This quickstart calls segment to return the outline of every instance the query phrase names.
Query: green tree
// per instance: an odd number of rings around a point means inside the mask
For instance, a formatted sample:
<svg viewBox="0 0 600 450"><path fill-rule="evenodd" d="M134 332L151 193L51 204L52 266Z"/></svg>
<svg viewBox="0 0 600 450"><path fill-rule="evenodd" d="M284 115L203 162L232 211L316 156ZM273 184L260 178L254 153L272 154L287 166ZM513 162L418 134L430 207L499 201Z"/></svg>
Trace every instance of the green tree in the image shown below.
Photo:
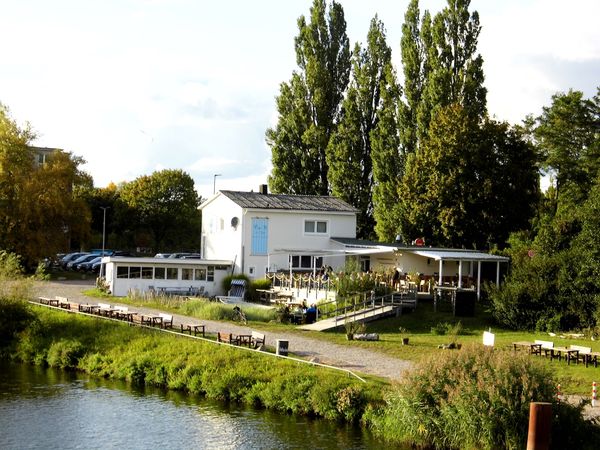
<svg viewBox="0 0 600 450"><path fill-rule="evenodd" d="M413 0L408 6L402 31L402 59L405 78L404 87L407 109L402 134L408 150L414 150L418 144L428 133L430 120L435 109L456 103L462 105L472 118L481 119L485 116L487 91L484 86L483 59L477 52L478 37L481 29L478 12L469 13L470 0L448 0L447 6L432 19L428 11L425 11L419 28L419 15L418 0Z"/></svg>
<svg viewBox="0 0 600 450"><path fill-rule="evenodd" d="M156 171L152 175L139 177L133 181L122 186L120 196L126 206L131 212L137 223L138 240L145 229L150 235L152 248L156 251L161 251L166 248L177 249L199 249L200 225L199 198L195 190L193 179L186 173L181 170L169 170ZM140 246L145 246L146 242L142 241Z"/></svg>
<svg viewBox="0 0 600 450"><path fill-rule="evenodd" d="M488 248L494 245L502 246L511 232L528 228L539 194L539 179L537 171L535 150L515 130L511 130L507 125L488 120L478 127L466 109L457 104L437 110L431 123L429 135L422 147L408 157L406 172L400 190L401 229L403 237L411 239L425 235L429 244L471 248Z"/></svg>
<svg viewBox="0 0 600 450"><path fill-rule="evenodd" d="M568 205L577 204L585 197L600 168L600 141L598 137L600 128L600 92L592 99L585 99L582 92L571 90L567 93L558 93L552 96L552 104L548 107L544 107L541 115L535 119L533 126L533 134L544 157L544 167L554 176L556 185L554 192L557 198L562 195L570 198Z"/></svg>
<svg viewBox="0 0 600 450"><path fill-rule="evenodd" d="M314 0L310 13L310 23L302 15L298 20L299 35L295 38L295 50L299 71L293 73L290 83L281 83L277 106L279 116L277 126L266 131L266 140L272 151L273 172L268 179L272 192L329 195L328 167L326 153L330 138L336 128L340 112L340 106L349 80L350 66L350 53L343 10L340 4L333 1L327 11L325 0Z"/></svg>
<svg viewBox="0 0 600 450"><path fill-rule="evenodd" d="M48 161L40 166L36 165L34 148L29 145L34 136L28 124L23 130L10 118L7 108L0 104L0 247L21 256L24 265L31 270L40 259L69 249L72 244L82 245L86 241L89 230L89 213L87 207L78 194L79 188L89 181L90 177L78 168L84 161L80 158L58 150L49 155Z"/></svg>
<svg viewBox="0 0 600 450"><path fill-rule="evenodd" d="M363 238L372 237L374 226L372 192L374 182L372 164L372 133L379 123L382 106L382 90L390 90L390 83L395 83L391 76L391 50L387 45L383 23L376 16L371 22L367 40L367 47L363 50L357 42L352 59L352 78L347 95L342 104L342 117L336 131L330 140L327 155L327 162L329 166L329 179L333 195L346 201L359 210L357 221L357 235Z"/></svg>

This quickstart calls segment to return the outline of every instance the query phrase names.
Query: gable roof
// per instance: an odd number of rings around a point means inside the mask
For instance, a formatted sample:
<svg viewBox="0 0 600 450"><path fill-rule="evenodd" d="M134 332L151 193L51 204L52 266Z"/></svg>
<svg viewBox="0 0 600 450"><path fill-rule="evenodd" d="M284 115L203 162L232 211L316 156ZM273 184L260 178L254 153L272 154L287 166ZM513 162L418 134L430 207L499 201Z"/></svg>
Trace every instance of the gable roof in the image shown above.
<svg viewBox="0 0 600 450"><path fill-rule="evenodd" d="M257 192L223 191L218 191L231 200L239 206L248 209L293 210L312 211L343 212L356 213L357 209L345 202L337 198L329 196L303 195L273 194L264 194Z"/></svg>

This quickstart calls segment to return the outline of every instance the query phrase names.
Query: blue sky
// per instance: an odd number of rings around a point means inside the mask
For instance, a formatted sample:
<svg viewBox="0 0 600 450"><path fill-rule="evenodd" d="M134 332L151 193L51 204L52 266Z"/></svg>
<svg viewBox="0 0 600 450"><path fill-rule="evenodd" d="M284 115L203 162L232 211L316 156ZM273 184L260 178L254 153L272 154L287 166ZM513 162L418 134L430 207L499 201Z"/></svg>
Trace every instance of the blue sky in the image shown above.
<svg viewBox="0 0 600 450"><path fill-rule="evenodd" d="M293 45L299 15L308 15L311 0L228 0L214 1L186 0L107 0L103 1L61 0L3 0L0 21L5 43L0 64L0 99L20 124L29 121L38 134L36 145L65 148L88 161L84 168L93 176L96 187L124 181L165 168L182 168L194 178L198 192L205 198L213 192L213 175L218 172L217 189L256 190L270 171L270 151L263 138L266 129L276 123L275 97L282 81L287 81L296 67ZM483 28L478 47L484 59L489 113L498 119L518 123L529 113L537 114L555 92L574 88L592 96L600 82L600 3L596 0L507 0L503 1L471 0L471 10L478 10ZM351 44L365 41L370 19L377 13L387 28L388 41L400 74L399 45L402 23L408 0L342 0ZM421 10L439 11L446 2L439 0L421 1Z"/></svg>

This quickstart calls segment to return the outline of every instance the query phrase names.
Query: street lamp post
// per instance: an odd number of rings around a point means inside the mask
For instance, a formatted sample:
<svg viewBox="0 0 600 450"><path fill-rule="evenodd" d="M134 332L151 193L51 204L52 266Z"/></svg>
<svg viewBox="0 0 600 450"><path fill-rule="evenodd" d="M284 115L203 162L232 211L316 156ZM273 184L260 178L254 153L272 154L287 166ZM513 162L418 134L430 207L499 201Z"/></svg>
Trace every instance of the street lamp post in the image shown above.
<svg viewBox="0 0 600 450"><path fill-rule="evenodd" d="M216 192L216 177L223 175L221 174L214 174L213 179L213 194L217 193Z"/></svg>
<svg viewBox="0 0 600 450"><path fill-rule="evenodd" d="M103 210L103 224L102 245L102 252L101 257L103 258L104 257L105 249L105 240L106 220L106 210L111 208L109 207L101 207L99 208ZM100 268L100 277L102 277L103 273L103 264L101 261Z"/></svg>

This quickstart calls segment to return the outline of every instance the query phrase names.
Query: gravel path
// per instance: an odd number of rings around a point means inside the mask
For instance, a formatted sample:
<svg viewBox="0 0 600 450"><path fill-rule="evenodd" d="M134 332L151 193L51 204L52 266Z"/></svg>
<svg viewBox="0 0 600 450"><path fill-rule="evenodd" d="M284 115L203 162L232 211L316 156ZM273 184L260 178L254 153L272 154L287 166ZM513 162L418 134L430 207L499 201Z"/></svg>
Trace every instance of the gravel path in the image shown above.
<svg viewBox="0 0 600 450"><path fill-rule="evenodd" d="M292 333L264 331L266 338L266 345L275 347L276 339L288 340L290 352L315 362L326 364L350 370L354 372L374 375L392 380L399 380L404 372L412 366L411 362L391 357L365 349L349 346L335 344ZM96 303L99 299L86 296L81 292L93 286L93 281L78 281L41 282L35 283L35 295L48 297L61 296L66 297L77 303ZM205 325L207 334L221 332L239 334L250 334L251 327L240 326L227 322L201 320L180 315L174 314L174 323L201 323ZM129 306L130 310L142 313L159 313L156 309ZM118 301L112 301L109 303L119 305ZM253 328L254 331L264 332L258 328Z"/></svg>

